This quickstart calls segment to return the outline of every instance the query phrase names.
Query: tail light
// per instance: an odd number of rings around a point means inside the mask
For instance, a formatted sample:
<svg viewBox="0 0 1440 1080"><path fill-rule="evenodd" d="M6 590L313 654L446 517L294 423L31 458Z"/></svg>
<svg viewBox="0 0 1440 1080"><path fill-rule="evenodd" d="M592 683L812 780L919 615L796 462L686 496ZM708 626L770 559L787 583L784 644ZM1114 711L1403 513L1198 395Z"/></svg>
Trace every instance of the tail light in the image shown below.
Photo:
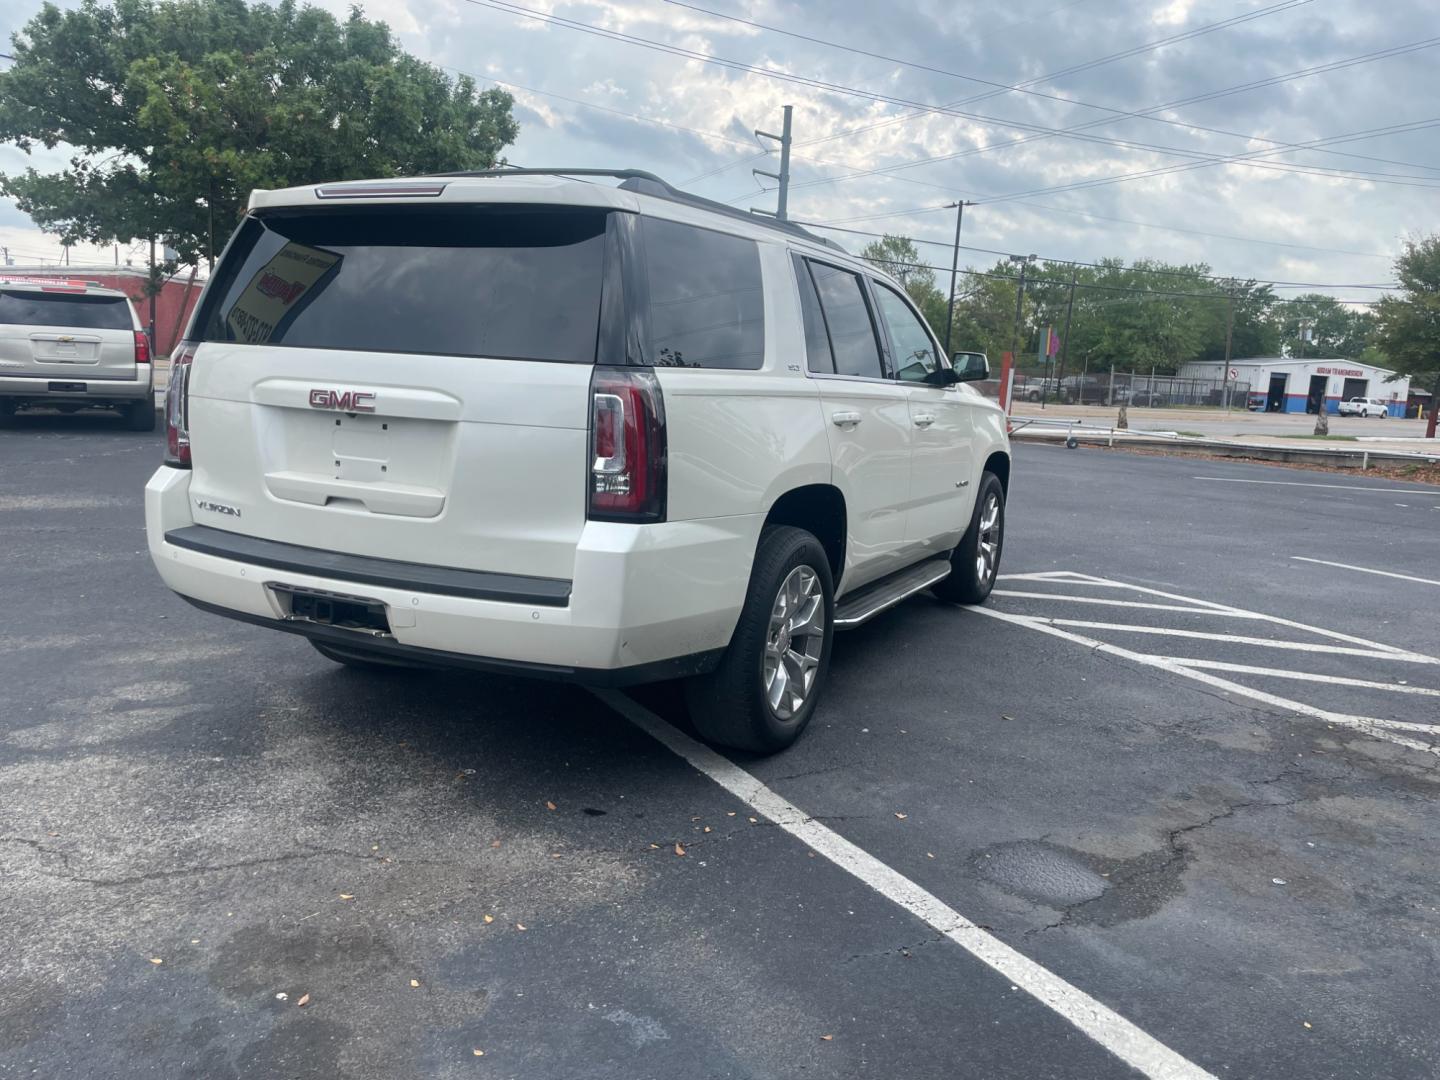
<svg viewBox="0 0 1440 1080"><path fill-rule="evenodd" d="M188 387L196 345L192 342L182 342L172 355L169 379L165 400L165 410L167 441L166 465L179 468L191 468L191 455L188 425Z"/></svg>
<svg viewBox="0 0 1440 1080"><path fill-rule="evenodd" d="M663 522L666 511L666 438L662 393L654 373L646 370L596 368L592 378L591 434L587 516L591 520L638 522Z"/></svg>
<svg viewBox="0 0 1440 1080"><path fill-rule="evenodd" d="M151 356L148 338L144 331L134 331L134 363L139 364L151 363Z"/></svg>

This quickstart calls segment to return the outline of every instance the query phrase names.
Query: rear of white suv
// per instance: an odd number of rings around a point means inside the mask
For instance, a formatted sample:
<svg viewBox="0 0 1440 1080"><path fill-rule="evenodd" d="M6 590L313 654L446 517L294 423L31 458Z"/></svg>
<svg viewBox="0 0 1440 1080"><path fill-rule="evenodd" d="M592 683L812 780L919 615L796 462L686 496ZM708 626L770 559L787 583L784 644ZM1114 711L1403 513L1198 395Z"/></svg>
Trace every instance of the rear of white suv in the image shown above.
<svg viewBox="0 0 1440 1080"><path fill-rule="evenodd" d="M83 408L104 407L119 411L131 430L152 431L156 425L150 348L131 303L125 293L80 281L0 278L0 420L23 408L44 407L73 412Z"/></svg>
<svg viewBox="0 0 1440 1080"><path fill-rule="evenodd" d="M685 676L695 726L714 741L759 752L784 748L806 727L824 681L835 629L857 625L922 588L966 604L988 596L999 561L1009 460L1002 414L961 382L986 376L984 359L956 370L896 283L796 227L768 223L675 190L656 178L622 171L620 187L508 172L255 193L176 355L166 404L168 460L147 485L147 530L152 556L167 585L202 609L306 636L326 657L351 666L460 666L615 685Z"/></svg>
<svg viewBox="0 0 1440 1080"><path fill-rule="evenodd" d="M727 639L745 588L759 522L667 521L665 411L654 371L626 364L631 331L621 299L628 251L640 242L634 197L609 187L533 181L492 184L485 203L455 196L457 185L343 185L257 203L228 248L175 363L167 405L169 458L147 488L147 521L152 552L167 584L199 605L304 634L335 659L450 663L614 683L699 671Z"/></svg>

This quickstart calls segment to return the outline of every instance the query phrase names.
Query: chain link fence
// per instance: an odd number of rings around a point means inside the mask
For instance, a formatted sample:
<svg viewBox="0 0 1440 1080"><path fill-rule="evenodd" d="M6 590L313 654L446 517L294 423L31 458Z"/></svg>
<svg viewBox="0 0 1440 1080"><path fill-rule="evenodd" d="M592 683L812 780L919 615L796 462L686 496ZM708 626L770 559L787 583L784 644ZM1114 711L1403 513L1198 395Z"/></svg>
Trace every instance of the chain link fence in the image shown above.
<svg viewBox="0 0 1440 1080"><path fill-rule="evenodd" d="M1250 386L1249 382L1148 375L1120 372L1105 372L1056 379L1016 374L1011 402L1018 403L1023 401L1110 406L1124 405L1151 408L1176 407L1224 407L1245 409L1249 398ZM999 380L989 380L975 386L985 396L998 400Z"/></svg>

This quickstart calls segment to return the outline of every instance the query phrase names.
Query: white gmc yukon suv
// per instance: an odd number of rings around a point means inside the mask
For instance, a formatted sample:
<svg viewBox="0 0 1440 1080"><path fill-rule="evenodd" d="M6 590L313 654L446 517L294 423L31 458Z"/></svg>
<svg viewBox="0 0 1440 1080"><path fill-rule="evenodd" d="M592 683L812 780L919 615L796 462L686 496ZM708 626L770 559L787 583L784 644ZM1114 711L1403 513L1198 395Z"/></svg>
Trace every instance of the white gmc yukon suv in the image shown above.
<svg viewBox="0 0 1440 1080"><path fill-rule="evenodd" d="M636 170L512 170L404 180L348 183L254 193L176 354L166 407L169 452L145 495L149 547L162 579L185 599L214 613L302 635L330 660L359 667L460 667L612 685L685 677L695 726L716 743L763 753L788 747L809 722L825 680L834 630L852 627L925 587L954 602L977 603L990 593L1000 560L1010 457L1003 414L965 383L987 376L984 356L961 353L954 369L900 286L858 259L804 231L689 195Z"/></svg>

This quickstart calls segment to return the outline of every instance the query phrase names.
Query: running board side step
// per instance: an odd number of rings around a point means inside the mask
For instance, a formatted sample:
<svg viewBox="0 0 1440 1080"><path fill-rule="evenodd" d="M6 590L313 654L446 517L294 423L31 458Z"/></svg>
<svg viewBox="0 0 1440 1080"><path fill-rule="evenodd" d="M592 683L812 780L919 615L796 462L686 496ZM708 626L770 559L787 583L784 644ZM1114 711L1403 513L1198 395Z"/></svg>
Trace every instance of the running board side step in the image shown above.
<svg viewBox="0 0 1440 1080"><path fill-rule="evenodd" d="M856 628L884 611L949 576L952 570L949 555L925 560L862 588L855 593L844 597L836 606L834 623L837 630Z"/></svg>

